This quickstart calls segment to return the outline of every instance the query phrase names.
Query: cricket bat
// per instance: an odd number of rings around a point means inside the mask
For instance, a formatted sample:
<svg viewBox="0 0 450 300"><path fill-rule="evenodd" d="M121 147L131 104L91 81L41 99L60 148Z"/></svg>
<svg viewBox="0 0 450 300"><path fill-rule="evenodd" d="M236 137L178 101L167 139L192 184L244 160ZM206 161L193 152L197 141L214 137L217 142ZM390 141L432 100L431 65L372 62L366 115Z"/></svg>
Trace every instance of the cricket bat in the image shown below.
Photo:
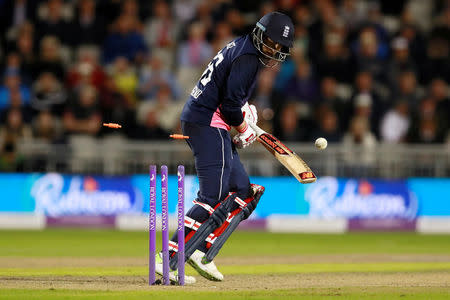
<svg viewBox="0 0 450 300"><path fill-rule="evenodd" d="M256 125L251 122L248 122L248 125L256 132L258 141L270 152L274 155L276 159L282 163L295 177L298 181L304 184L311 183L316 181L316 177L308 165L296 154L290 149L286 146L278 139L272 135L266 132Z"/></svg>

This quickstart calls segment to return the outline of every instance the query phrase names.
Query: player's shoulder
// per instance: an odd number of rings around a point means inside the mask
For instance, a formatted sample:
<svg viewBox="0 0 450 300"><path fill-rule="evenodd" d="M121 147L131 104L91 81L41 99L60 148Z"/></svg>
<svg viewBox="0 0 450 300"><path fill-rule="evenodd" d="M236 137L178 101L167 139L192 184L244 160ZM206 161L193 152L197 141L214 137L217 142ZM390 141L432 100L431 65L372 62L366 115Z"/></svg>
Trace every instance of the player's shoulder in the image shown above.
<svg viewBox="0 0 450 300"><path fill-rule="evenodd" d="M226 45L225 49L230 53L233 58L234 59L235 59L241 56L253 56L256 58L258 57L259 53L255 46L254 45L250 35L243 35L233 40Z"/></svg>

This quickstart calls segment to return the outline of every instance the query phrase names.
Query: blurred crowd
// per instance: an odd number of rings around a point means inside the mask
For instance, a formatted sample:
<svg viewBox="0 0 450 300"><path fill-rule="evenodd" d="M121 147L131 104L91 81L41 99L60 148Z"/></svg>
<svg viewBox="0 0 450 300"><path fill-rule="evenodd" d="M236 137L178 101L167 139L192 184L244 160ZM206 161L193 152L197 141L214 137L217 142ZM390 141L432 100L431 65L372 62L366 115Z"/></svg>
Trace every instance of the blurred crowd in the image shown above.
<svg viewBox="0 0 450 300"><path fill-rule="evenodd" d="M261 72L252 101L258 108L262 125L286 142L308 142L323 136L331 143L342 143L349 146L359 144L371 150L377 143L449 143L450 91L450 1L393 0L275 0L271 1L203 0L3 0L0 4L0 168L5 169L21 159L15 153L17 142L23 140L51 143L67 143L74 137L102 138L117 133L129 139L166 139L169 133L179 131L179 114L191 90L210 59L233 38L251 32L256 21L265 13L276 10L290 15L295 23L295 46L289 60L274 68L266 68ZM120 131L101 127L102 122L114 122L124 125ZM369 162L373 158L370 154L360 158Z"/></svg>

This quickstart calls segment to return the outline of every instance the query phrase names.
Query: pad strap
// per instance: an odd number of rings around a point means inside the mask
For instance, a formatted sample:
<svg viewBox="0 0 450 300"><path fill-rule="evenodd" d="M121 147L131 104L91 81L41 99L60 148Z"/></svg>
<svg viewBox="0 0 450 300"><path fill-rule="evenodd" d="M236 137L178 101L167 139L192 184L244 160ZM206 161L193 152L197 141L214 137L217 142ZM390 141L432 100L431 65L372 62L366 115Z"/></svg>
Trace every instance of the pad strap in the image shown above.
<svg viewBox="0 0 450 300"><path fill-rule="evenodd" d="M188 216L185 216L185 227L190 229L194 231L197 231L201 224L201 223L196 221ZM179 252L178 251L178 243L174 242L170 240L169 243L169 251Z"/></svg>
<svg viewBox="0 0 450 300"><path fill-rule="evenodd" d="M214 209L209 205L205 203L201 202L200 202L197 200L193 200L193 204L196 205L198 205L205 209L210 215L214 212Z"/></svg>
<svg viewBox="0 0 450 300"><path fill-rule="evenodd" d="M191 218L187 216L185 216L185 227L186 227L193 230L197 231L201 224L202 223L198 222Z"/></svg>
<svg viewBox="0 0 450 300"><path fill-rule="evenodd" d="M212 214L214 212L215 208L213 208L209 205L205 203L201 202L197 200L193 200L193 204L196 205L198 205L205 209L210 214ZM246 206L246 202L239 198L240 197L235 197L234 201L242 208ZM234 193L229 193L229 195L233 194ZM217 209L217 206L216 207Z"/></svg>
<svg viewBox="0 0 450 300"><path fill-rule="evenodd" d="M178 252L178 243L174 242L170 240L169 241L169 251Z"/></svg>

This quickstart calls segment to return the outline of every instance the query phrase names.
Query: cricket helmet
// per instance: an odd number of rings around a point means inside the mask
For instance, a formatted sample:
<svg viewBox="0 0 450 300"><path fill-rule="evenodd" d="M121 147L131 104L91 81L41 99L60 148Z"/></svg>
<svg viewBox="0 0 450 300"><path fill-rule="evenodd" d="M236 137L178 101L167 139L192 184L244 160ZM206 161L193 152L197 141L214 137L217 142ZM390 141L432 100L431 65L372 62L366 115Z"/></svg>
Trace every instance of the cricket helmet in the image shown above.
<svg viewBox="0 0 450 300"><path fill-rule="evenodd" d="M288 55L290 55L290 48L292 48L294 39L294 26L290 17L279 12L272 12L265 15L257 22L252 34L253 41L254 45L264 57L281 62L285 60ZM282 46L280 50L277 50L267 44L268 38L274 42L279 44ZM273 56L263 51L263 46L272 49Z"/></svg>

